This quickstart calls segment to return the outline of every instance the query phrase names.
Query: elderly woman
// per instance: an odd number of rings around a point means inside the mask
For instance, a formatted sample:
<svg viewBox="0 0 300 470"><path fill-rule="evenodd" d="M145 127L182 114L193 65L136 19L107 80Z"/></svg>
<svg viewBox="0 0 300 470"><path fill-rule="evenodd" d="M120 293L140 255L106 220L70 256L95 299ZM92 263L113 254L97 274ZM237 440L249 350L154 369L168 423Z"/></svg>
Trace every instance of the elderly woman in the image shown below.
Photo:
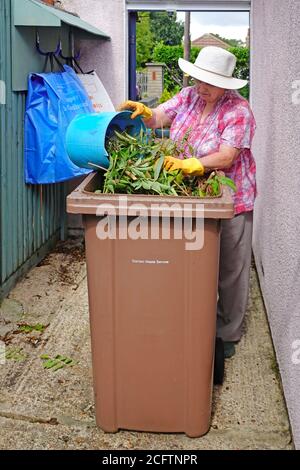
<svg viewBox="0 0 300 470"><path fill-rule="evenodd" d="M248 102L236 90L246 86L246 81L233 78L233 74L236 64L236 56L221 48L209 46L201 50L194 64L179 58L179 68L194 79L194 86L185 88L175 96L152 111L143 104L130 101L124 102L120 109L130 109L134 111L132 119L139 115L143 116L147 127L155 128L170 127L170 138L180 142L188 134L185 150L187 159L179 159L166 156L165 167L170 170L180 169L187 175L203 175L207 170L220 169L236 182L237 190L234 196L235 217L231 220L221 220L221 239L219 285L219 295L217 315L217 336L221 337L225 343L225 357L231 357L235 352L235 343L241 339L243 321L247 306L251 258L252 226L254 201L256 193L255 162L250 149L255 129L255 120ZM190 146L195 152L190 156Z"/></svg>

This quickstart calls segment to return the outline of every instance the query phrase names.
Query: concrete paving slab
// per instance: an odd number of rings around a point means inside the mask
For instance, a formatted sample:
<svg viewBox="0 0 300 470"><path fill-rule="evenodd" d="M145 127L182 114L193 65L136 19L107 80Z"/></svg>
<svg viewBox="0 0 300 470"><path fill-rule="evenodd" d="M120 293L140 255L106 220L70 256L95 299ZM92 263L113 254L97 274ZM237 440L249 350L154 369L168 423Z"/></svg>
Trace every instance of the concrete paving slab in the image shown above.
<svg viewBox="0 0 300 470"><path fill-rule="evenodd" d="M115 434L107 434L96 427L94 419L94 408L86 275L83 246L80 241L71 241L60 245L39 267L35 268L17 286L7 300L22 306L23 314L9 318L6 307L5 319L0 313L0 325L5 326L3 339L6 344L6 350L12 353L4 365L0 366L0 449L9 449L187 449L293 449L288 419L274 352L255 271L251 274L251 294L245 328L245 335L237 347L237 354L231 359L226 361L226 376L224 386L214 387L212 425L208 435L198 439L191 439L182 434L162 434L121 431ZM77 363L72 367L65 367L57 371L44 369L41 355L47 355L52 358L59 355L73 359ZM36 331L25 333L18 330L20 323L31 325L41 322L45 327L43 332Z"/></svg>

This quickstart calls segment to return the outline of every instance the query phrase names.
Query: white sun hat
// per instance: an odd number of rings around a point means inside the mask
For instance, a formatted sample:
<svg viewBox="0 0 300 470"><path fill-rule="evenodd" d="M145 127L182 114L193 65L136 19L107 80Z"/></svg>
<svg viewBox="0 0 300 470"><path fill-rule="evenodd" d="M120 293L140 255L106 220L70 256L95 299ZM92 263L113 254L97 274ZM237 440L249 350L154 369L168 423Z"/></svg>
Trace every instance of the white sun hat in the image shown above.
<svg viewBox="0 0 300 470"><path fill-rule="evenodd" d="M237 59L233 54L222 48L213 46L207 46L201 50L194 64L184 59L179 59L178 63L180 68L183 72L196 79L221 88L234 90L243 88L249 81L237 79L232 76L235 68Z"/></svg>

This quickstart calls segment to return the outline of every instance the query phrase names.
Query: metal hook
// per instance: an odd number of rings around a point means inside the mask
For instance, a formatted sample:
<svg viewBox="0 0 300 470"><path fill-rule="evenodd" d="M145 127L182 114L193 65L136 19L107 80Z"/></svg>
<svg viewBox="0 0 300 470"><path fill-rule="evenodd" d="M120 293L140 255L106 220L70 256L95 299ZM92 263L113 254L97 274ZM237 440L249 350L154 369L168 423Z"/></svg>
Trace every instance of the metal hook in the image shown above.
<svg viewBox="0 0 300 470"><path fill-rule="evenodd" d="M38 31L36 33L36 48L39 53L40 54L44 56L48 56L51 54L55 55L55 56L59 55L62 50L62 42L60 38L59 41L59 42L55 51L51 51L47 52L42 51L40 47L40 39Z"/></svg>
<svg viewBox="0 0 300 470"><path fill-rule="evenodd" d="M80 59L81 55L81 51L79 50L77 54L76 53L74 57L72 56L68 57L63 55L62 50L63 49L61 49L59 54L61 58L67 61L75 60L76 61Z"/></svg>

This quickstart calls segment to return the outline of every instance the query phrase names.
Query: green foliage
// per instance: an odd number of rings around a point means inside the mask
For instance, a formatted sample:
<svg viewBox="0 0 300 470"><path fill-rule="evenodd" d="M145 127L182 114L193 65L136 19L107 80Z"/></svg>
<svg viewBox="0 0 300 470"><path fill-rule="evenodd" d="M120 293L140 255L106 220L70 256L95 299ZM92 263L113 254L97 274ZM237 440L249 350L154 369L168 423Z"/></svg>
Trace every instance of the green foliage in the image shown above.
<svg viewBox="0 0 300 470"><path fill-rule="evenodd" d="M234 75L237 78L249 81L250 75L249 65L250 63L250 52L249 48L243 47L229 47L229 52L233 53L237 58L237 63ZM249 85L245 85L247 86L242 89L238 91L244 98L249 99Z"/></svg>
<svg viewBox="0 0 300 470"><path fill-rule="evenodd" d="M159 62L164 62L172 71L166 70L164 74L164 87L166 91L164 98L167 96L167 91L171 97L178 91L178 85L174 79L174 76L177 80L182 82L182 73L178 66L178 59L183 56L183 46L167 46L162 43L160 43L155 46L153 53L153 60ZM249 70L250 52L248 48L242 47L232 47L228 50L237 57L237 63L234 76L240 79L249 80ZM201 49L198 47L191 47L190 61L194 63ZM238 92L248 100L249 97L249 85Z"/></svg>
<svg viewBox="0 0 300 470"><path fill-rule="evenodd" d="M161 62L166 64L170 70L164 70L164 88L172 94L176 85L178 85L174 79L174 77L180 82L182 82L182 75L180 70L178 66L178 59L183 56L183 45L171 46L167 46L161 42L155 46L153 53L153 58L154 62Z"/></svg>
<svg viewBox="0 0 300 470"><path fill-rule="evenodd" d="M180 90L181 89L179 85L175 85L171 92L166 89L168 88L164 88L164 90L160 98L159 102L160 104L165 102L172 98L173 96L177 94Z"/></svg>
<svg viewBox="0 0 300 470"><path fill-rule="evenodd" d="M71 367L77 364L79 362L72 359L64 356L58 355L53 359L52 359L47 355L42 355L41 358L43 362L43 365L44 369L51 369L54 371L56 371L65 367Z"/></svg>
<svg viewBox="0 0 300 470"><path fill-rule="evenodd" d="M104 194L111 193L143 194L200 197L220 197L222 184L235 188L233 181L216 172L212 172L209 176L205 175L201 177L186 177L180 169L174 170L166 169L164 165L166 157L171 155L176 158L186 154L188 145L188 151L192 156L195 150L188 144L189 130L180 143L169 139L158 139L155 135L141 132L136 138L124 133L120 134L115 130L115 136L109 141L108 150L110 158L110 165L104 176L104 185L102 182L102 190ZM94 193L99 194L98 188Z"/></svg>
<svg viewBox="0 0 300 470"><path fill-rule="evenodd" d="M136 39L137 49L136 47L137 53L137 69L143 68L147 62L151 61L151 57L154 45L154 40L150 25L150 16L148 12L139 12L139 20L137 23Z"/></svg>
<svg viewBox="0 0 300 470"><path fill-rule="evenodd" d="M184 32L184 27L183 22L176 22L176 13L160 12L139 12L138 17L136 38L137 48L137 69L140 69L144 67L146 63L156 59L151 56L155 45L162 41L165 45L174 46L181 45Z"/></svg>
<svg viewBox="0 0 300 470"><path fill-rule="evenodd" d="M249 96L250 92L249 88L249 84L248 84L242 89L238 90L239 94L245 98L247 100L249 100Z"/></svg>
<svg viewBox="0 0 300 470"><path fill-rule="evenodd" d="M177 16L176 12L162 12L154 11L150 13L150 24L151 32L153 36L155 44L162 41L166 45L172 46L181 45L183 39L184 31L184 24L181 20L177 22Z"/></svg>
<svg viewBox="0 0 300 470"><path fill-rule="evenodd" d="M26 333L30 333L34 331L40 332L43 333L45 329L48 325L37 324L35 325L21 324L23 325L19 325L19 331Z"/></svg>
<svg viewBox="0 0 300 470"><path fill-rule="evenodd" d="M183 57L183 47L182 45L172 46L166 45L162 42L159 42L155 47L153 53L153 60L159 62L163 62L171 68L175 66L176 66L177 62L180 57Z"/></svg>
<svg viewBox="0 0 300 470"><path fill-rule="evenodd" d="M151 61L164 63L168 66L170 70L165 70L164 77L164 86L165 92L161 102L166 101L167 92L171 98L175 93L179 91L178 87L182 80L182 73L178 66L178 59L183 56L183 48L182 43L184 32L184 23L177 21L177 17L176 12L139 12L137 26L137 69L143 69L146 63ZM217 34L213 35L219 38L232 46L228 50L237 56L237 67L235 73L236 78L249 80L249 49L243 46L243 42L240 40L223 38ZM194 62L200 50L200 47L191 47L190 61ZM244 88L239 93L247 99L249 98L249 85Z"/></svg>
<svg viewBox="0 0 300 470"><path fill-rule="evenodd" d="M225 176L219 176L219 181L221 184L229 186L235 193L237 190L237 188L234 182L229 178Z"/></svg>
<svg viewBox="0 0 300 470"><path fill-rule="evenodd" d="M228 49L228 50L237 57L237 65L234 73L235 77L240 79L249 80L249 70L250 56L250 52L249 48L243 47L232 47Z"/></svg>
<svg viewBox="0 0 300 470"><path fill-rule="evenodd" d="M161 42L155 46L153 53L153 60L156 62L160 62L164 63L169 67L164 72L164 89L172 96L179 91L180 87L178 82L182 83L182 73L178 66L178 59L183 57L183 45L173 46L169 46L165 45ZM201 48L195 47L191 47L191 61L194 62Z"/></svg>
<svg viewBox="0 0 300 470"><path fill-rule="evenodd" d="M190 60L193 64L194 63L201 49L200 47L191 47L190 54Z"/></svg>

